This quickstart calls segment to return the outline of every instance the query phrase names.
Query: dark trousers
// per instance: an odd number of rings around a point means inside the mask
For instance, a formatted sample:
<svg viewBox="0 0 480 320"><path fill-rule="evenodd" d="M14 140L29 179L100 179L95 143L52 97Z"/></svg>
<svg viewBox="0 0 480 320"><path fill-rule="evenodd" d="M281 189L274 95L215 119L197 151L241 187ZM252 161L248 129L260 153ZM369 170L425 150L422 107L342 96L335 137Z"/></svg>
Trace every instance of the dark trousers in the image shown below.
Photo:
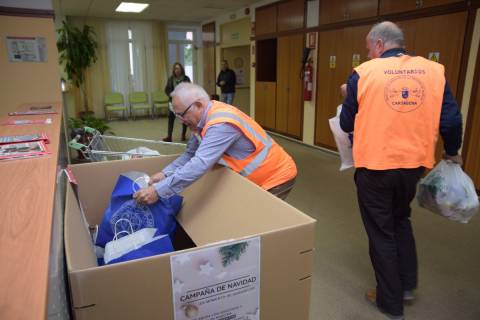
<svg viewBox="0 0 480 320"><path fill-rule="evenodd" d="M285 200L294 186L296 178L294 178L286 182L276 186L268 190L267 191L271 193L277 197L283 200Z"/></svg>
<svg viewBox="0 0 480 320"><path fill-rule="evenodd" d="M173 133L174 123L176 118L175 114L171 111L169 111L168 124L168 137L172 138ZM183 139L186 135L187 126L184 124L182 124L182 137Z"/></svg>
<svg viewBox="0 0 480 320"><path fill-rule="evenodd" d="M369 240L369 252L377 283L377 306L392 315L403 315L403 291L416 289L417 283L417 258L415 242L410 220L410 204L416 194L416 185L424 171L424 167L413 169L371 170L363 168L357 169L355 173L355 181L357 188L358 200L362 218Z"/></svg>

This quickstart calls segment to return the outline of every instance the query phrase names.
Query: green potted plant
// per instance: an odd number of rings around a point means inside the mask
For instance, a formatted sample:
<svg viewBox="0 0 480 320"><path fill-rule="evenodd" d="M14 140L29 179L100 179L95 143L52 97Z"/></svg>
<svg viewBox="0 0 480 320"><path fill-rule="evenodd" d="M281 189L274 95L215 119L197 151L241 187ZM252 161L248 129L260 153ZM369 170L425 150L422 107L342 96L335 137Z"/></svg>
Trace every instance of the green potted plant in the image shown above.
<svg viewBox="0 0 480 320"><path fill-rule="evenodd" d="M111 130L111 129L107 124L107 122L103 119L96 118L92 116L88 115L85 116L81 118L69 118L68 125L70 129L75 129L79 128L88 127L95 129L101 133L102 134L108 133L110 134L114 134Z"/></svg>
<svg viewBox="0 0 480 320"><path fill-rule="evenodd" d="M83 154L80 150L83 146L87 146L95 133L90 128L94 129L98 131L102 134L108 133L114 135L110 128L104 119L96 118L90 115L86 115L81 118L69 118L68 123L70 139L75 139L70 141L69 146L77 151L77 158L73 161L77 162L81 162L85 161Z"/></svg>
<svg viewBox="0 0 480 320"><path fill-rule="evenodd" d="M57 46L59 53L59 60L61 64L64 64L64 69L67 76L71 83L81 90L83 96L84 110L81 114L81 117L93 114L89 109L85 85L85 71L97 60L96 51L98 44L95 38L95 33L92 27L85 24L82 30L63 20L61 28L57 30L59 36L57 42Z"/></svg>

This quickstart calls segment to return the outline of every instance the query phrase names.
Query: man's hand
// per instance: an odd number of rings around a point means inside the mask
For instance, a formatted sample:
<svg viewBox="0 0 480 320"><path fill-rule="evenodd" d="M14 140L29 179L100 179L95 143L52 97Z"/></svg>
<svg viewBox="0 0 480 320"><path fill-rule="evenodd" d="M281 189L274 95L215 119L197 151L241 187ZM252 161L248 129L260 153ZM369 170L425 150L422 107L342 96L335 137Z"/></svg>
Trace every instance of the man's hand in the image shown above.
<svg viewBox="0 0 480 320"><path fill-rule="evenodd" d="M139 204L143 205L152 204L158 201L159 199L158 195L154 186L149 186L149 187L141 189L133 195L133 197L136 201Z"/></svg>
<svg viewBox="0 0 480 320"><path fill-rule="evenodd" d="M225 84L225 80L224 82L223 80L219 82L220 86L224 86Z"/></svg>
<svg viewBox="0 0 480 320"><path fill-rule="evenodd" d="M457 155L453 156L447 155L445 152L443 155L443 159L451 161L460 165L461 167L463 164L463 159L461 155Z"/></svg>
<svg viewBox="0 0 480 320"><path fill-rule="evenodd" d="M151 185L158 182L162 180L166 177L163 172L159 172L155 174L151 176L150 175L150 179L148 184Z"/></svg>

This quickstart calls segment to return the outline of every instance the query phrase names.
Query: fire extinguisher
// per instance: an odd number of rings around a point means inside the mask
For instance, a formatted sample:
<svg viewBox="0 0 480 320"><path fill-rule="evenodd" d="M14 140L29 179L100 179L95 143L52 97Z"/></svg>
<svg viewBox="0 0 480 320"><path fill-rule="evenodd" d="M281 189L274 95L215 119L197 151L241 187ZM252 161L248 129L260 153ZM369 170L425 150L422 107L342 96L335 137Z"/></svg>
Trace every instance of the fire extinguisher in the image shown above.
<svg viewBox="0 0 480 320"><path fill-rule="evenodd" d="M313 80L313 67L311 62L310 60L306 62L304 69L304 78L303 76L304 84L304 101L310 101L312 100Z"/></svg>

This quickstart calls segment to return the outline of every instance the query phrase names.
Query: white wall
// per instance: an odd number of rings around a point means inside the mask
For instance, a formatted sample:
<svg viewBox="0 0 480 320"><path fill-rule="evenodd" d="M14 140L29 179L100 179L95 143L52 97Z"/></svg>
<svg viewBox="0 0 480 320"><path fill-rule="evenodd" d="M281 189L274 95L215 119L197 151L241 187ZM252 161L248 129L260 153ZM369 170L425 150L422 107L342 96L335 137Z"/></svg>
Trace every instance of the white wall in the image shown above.
<svg viewBox="0 0 480 320"><path fill-rule="evenodd" d="M303 137L303 142L310 145L314 145L315 125L315 113L316 109L315 106L316 94L317 70L318 42L318 31L316 37L316 48L311 51L310 55L313 61L313 84L312 101L305 101L304 104ZM313 1L307 1L307 17L306 26L309 28L318 26L319 18L319 0ZM306 34L306 42L305 46L307 47L308 37Z"/></svg>

